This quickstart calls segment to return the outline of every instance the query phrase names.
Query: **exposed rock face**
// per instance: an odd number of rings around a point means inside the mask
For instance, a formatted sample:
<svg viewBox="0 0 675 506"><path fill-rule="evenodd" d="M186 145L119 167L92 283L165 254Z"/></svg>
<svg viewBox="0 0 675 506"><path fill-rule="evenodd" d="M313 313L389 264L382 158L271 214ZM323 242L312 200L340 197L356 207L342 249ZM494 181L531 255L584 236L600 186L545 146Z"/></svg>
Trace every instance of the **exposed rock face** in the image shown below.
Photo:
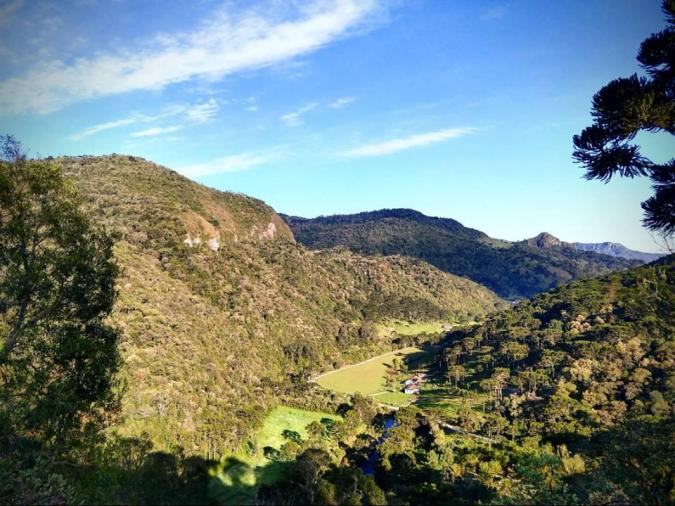
<svg viewBox="0 0 675 506"><path fill-rule="evenodd" d="M216 251L219 249L220 245L219 241L215 238L212 238L208 240L208 245L211 250L215 252Z"/></svg>
<svg viewBox="0 0 675 506"><path fill-rule="evenodd" d="M191 247L195 247L201 245L202 241L200 237L199 236L193 237L188 233L187 238L183 241L187 246Z"/></svg>
<svg viewBox="0 0 675 506"><path fill-rule="evenodd" d="M542 232L533 238L526 240L529 245L544 249L553 247L560 246L564 243L554 236L546 232Z"/></svg>
<svg viewBox="0 0 675 506"><path fill-rule="evenodd" d="M269 223L267 228L261 235L262 238L266 239L270 239L270 240L275 238L277 233L277 229L275 224L271 222L272 223Z"/></svg>

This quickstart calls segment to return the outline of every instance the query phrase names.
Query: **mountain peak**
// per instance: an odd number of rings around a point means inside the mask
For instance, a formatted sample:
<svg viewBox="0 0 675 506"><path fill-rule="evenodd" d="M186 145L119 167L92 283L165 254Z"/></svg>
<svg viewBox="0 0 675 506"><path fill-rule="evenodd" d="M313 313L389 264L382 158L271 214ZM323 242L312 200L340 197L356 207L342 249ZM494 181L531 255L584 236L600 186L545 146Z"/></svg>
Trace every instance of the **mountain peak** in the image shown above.
<svg viewBox="0 0 675 506"><path fill-rule="evenodd" d="M526 241L529 245L544 249L563 245L562 241L556 237L546 232L542 232L536 236Z"/></svg>

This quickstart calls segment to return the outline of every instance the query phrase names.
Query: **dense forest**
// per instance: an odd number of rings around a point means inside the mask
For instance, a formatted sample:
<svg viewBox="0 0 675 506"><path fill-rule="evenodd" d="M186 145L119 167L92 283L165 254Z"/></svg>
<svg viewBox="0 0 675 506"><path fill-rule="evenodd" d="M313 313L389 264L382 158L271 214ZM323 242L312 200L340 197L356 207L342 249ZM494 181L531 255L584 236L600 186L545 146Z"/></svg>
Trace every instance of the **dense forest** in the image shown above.
<svg viewBox="0 0 675 506"><path fill-rule="evenodd" d="M537 245L537 241L523 241L512 243L491 238L482 232L465 227L453 219L428 217L416 211L404 209L392 209L351 215L322 217L311 219L284 216L298 242L310 248L319 249L343 246L357 253L368 255L404 255L421 259L448 273L464 276L488 287L504 298L517 299L531 296L577 278L594 276L611 270L624 268L638 263L618 258L577 250L573 245L557 242Z"/></svg>
<svg viewBox="0 0 675 506"><path fill-rule="evenodd" d="M379 338L373 324L395 318L447 322L473 320L500 306L496 295L471 281L447 275L419 261L398 257L387 259L365 258L345 251L313 253L293 243L293 236L271 208L247 196L212 191L166 169L144 161L120 157L67 158L59 161L66 175L73 177L92 216L99 217L117 239L115 254L124 271L119 282L119 298L112 317L123 333L122 345L130 387L126 395L125 413L134 433L147 430L162 449L178 444L191 451L219 451L236 443L247 426L258 418L292 374L303 378L351 358L366 358L371 351L391 348L390 340ZM201 238L201 244L185 244L186 237ZM219 247L214 251L207 242L216 237ZM243 410L251 414L244 417L234 414ZM202 430L203 424L210 424L214 429Z"/></svg>
<svg viewBox="0 0 675 506"><path fill-rule="evenodd" d="M379 414L364 398L355 397L345 417L344 425L337 428L322 427L300 447L288 466L287 476L277 487L260 489L258 501L286 504L309 502L336 504L471 504L475 503L594 504L672 504L675 494L672 471L675 458L675 367L673 341L675 306L675 258L671 256L656 264L591 280L577 281L490 317L484 324L448 335L437 358L431 365L434 389L448 389L461 400L453 411L434 406L432 397L395 413ZM368 429L355 437L345 426L367 423Z"/></svg>

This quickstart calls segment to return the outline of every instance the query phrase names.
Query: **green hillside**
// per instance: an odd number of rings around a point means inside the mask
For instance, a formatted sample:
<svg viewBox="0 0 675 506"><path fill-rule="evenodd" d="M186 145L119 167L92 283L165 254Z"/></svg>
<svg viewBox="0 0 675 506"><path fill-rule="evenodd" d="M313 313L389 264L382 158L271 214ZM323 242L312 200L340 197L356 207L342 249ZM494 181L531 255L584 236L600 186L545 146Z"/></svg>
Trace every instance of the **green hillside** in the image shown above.
<svg viewBox="0 0 675 506"><path fill-rule="evenodd" d="M123 405L122 434L137 435L146 430L159 448L183 447L187 453L218 454L239 444L242 438L280 398L303 399L307 394L302 384L295 386L292 380L369 356L370 352L391 349L391 338L378 337L374 324L390 320L437 321L452 322L480 318L501 303L492 292L468 280L444 273L420 261L401 257L367 258L344 251L311 252L293 243L293 235L271 208L250 197L208 189L153 163L127 156L58 158L65 173L74 179L92 216L104 223L116 238L115 252L123 272L118 283L119 295L112 321L123 330L124 372L128 386Z"/></svg>
<svg viewBox="0 0 675 506"><path fill-rule="evenodd" d="M318 503L332 503L341 491L348 490L355 502L400 504L672 504L675 492L672 470L675 466L675 255L657 263L589 280L579 280L489 317L484 324L448 335L438 359L428 361L428 378L415 405L369 419L369 432L353 441L340 441L347 458L332 464L327 455L315 456L321 447L316 444L298 457L288 478L266 491L269 502L281 501L301 484L302 473L312 461L316 484L296 502L319 496ZM434 402L441 392L453 399L450 407ZM355 479L366 469L374 482L360 483Z"/></svg>
<svg viewBox="0 0 675 506"><path fill-rule="evenodd" d="M322 217L311 219L283 216L298 242L310 248L321 249L340 245L360 254L373 255L404 255L422 259L444 271L469 278L490 288L504 298L515 299L529 297L577 278L588 277L638 264L625 260L577 250L573 246L557 241L538 241L545 233L534 240L512 243L491 238L482 232L464 226L452 219L429 217L415 211L404 209L392 209L351 215Z"/></svg>
<svg viewBox="0 0 675 506"><path fill-rule="evenodd" d="M519 304L513 309L493 315L483 324L468 332L451 334L445 355L448 363L462 365L464 373L458 383L461 389L482 390L490 395L497 412L506 418L508 428L523 436L541 435L559 442L575 443L613 425L644 416L672 419L675 409L675 256L671 255L653 264L589 280L577 281Z"/></svg>

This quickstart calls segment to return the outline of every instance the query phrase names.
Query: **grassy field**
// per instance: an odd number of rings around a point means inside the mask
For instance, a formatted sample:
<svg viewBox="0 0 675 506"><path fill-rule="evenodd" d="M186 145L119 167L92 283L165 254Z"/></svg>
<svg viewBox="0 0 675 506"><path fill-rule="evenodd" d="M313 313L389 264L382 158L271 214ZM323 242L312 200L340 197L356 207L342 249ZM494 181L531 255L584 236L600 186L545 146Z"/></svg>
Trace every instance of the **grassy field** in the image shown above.
<svg viewBox="0 0 675 506"><path fill-rule="evenodd" d="M339 416L328 413L304 410L285 406L279 406L272 409L265 418L262 425L255 433L253 437L253 448L243 448L235 454L223 460L215 473L215 482L213 486L213 493L220 502L226 504L243 504L250 503L256 488L261 485L275 483L283 472L285 463L272 461L264 456L264 447L271 447L279 450L287 440L282 435L284 430L296 431L304 441L307 437L306 426L315 421L320 421L325 418L340 420Z"/></svg>
<svg viewBox="0 0 675 506"><path fill-rule="evenodd" d="M278 450L287 441L282 434L284 430L289 430L297 432L304 441L307 437L306 427L312 422L327 418L337 421L341 419L339 416L321 412L310 411L294 408L282 406L278 406L269 412L264 421L263 425L256 435L256 443L260 454L263 448L268 446ZM261 457L266 461L265 456Z"/></svg>
<svg viewBox="0 0 675 506"><path fill-rule="evenodd" d="M416 398L415 396L405 394L401 392L386 391L384 392L372 395L373 399L382 404L398 407L403 407L408 405L412 403Z"/></svg>
<svg viewBox="0 0 675 506"><path fill-rule="evenodd" d="M338 392L349 394L360 393L364 395L371 395L387 391L385 383L387 372L396 357L402 360L413 358L417 354L425 353L420 349L415 347L409 347L372 358L367 361L324 374L316 379L317 383L324 388Z"/></svg>

